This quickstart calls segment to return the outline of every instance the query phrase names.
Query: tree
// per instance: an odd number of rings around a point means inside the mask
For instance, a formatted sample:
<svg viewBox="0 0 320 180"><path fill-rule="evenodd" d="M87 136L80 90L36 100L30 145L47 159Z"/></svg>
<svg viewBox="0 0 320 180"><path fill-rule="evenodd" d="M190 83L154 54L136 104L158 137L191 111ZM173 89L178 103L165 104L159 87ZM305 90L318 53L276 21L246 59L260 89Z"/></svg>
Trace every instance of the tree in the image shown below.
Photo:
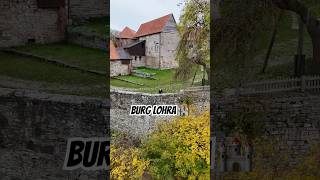
<svg viewBox="0 0 320 180"><path fill-rule="evenodd" d="M179 67L176 73L176 78L183 79L188 79L192 76L192 72L197 68L196 64L204 68L203 69L207 74L209 78L210 71L210 52L209 48L210 26L209 28L210 20L210 0L184 0L184 8L182 16L180 17L180 21L179 28L181 36L181 40L179 44L176 58L179 63Z"/></svg>
<svg viewBox="0 0 320 180"><path fill-rule="evenodd" d="M320 65L320 23L318 19L319 15L320 3L316 0L305 0L301 1L295 0L239 0L235 1L229 0L224 0L217 4L219 19L212 22L212 42L215 53L215 59L210 63L220 63L222 60L230 64L236 65L238 70L240 79L244 73L248 74L248 69L244 68L254 58L254 54L259 46L258 42L264 34L273 32L271 24L276 24L277 18L282 11L287 10L298 14L302 19L307 28L313 44L313 61ZM236 80L239 82L242 80Z"/></svg>
<svg viewBox="0 0 320 180"><path fill-rule="evenodd" d="M294 12L300 16L303 22L306 26L309 34L311 38L313 46L313 60L316 64L320 64L320 20L313 14L312 13L310 9L307 5L307 3L314 4L319 4L319 1L313 0L309 0L304 1L305 3L301 2L297 0L272 0L272 1L275 5L281 9L286 10L288 10Z"/></svg>

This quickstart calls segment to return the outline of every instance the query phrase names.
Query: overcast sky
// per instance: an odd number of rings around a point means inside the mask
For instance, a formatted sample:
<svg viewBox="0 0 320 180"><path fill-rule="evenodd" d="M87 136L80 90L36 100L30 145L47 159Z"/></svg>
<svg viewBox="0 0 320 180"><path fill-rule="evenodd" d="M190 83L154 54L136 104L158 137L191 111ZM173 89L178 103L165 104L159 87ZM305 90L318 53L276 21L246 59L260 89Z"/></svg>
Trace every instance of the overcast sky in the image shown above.
<svg viewBox="0 0 320 180"><path fill-rule="evenodd" d="M179 19L183 7L177 5L183 0L110 0L111 2L110 6L111 10L110 15L110 21L111 29L118 30L122 30L126 25L136 31L137 31L140 25L141 24L160 17L164 16L168 14L173 13L175 18L178 23Z"/></svg>

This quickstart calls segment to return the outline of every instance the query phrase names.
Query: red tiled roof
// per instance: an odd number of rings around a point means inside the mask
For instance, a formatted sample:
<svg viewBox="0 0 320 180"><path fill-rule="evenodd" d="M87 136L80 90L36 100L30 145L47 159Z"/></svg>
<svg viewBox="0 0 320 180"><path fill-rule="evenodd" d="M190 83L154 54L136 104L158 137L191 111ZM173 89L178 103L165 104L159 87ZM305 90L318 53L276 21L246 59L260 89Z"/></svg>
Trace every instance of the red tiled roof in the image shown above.
<svg viewBox="0 0 320 180"><path fill-rule="evenodd" d="M135 36L136 32L128 27L125 27L122 32L120 32L119 36L121 37L119 38L133 39Z"/></svg>
<svg viewBox="0 0 320 180"><path fill-rule="evenodd" d="M143 24L139 27L139 29L136 34L135 37L139 37L148 35L162 32L166 24L173 15L171 14L164 16L160 18L153 20Z"/></svg>
<svg viewBox="0 0 320 180"><path fill-rule="evenodd" d="M114 45L114 44L110 39L110 60L119 60L120 58L119 54L118 54L117 50Z"/></svg>
<svg viewBox="0 0 320 180"><path fill-rule="evenodd" d="M117 48L113 45L115 44L110 40L110 59L111 61L120 60L131 60L131 58L129 54L122 48Z"/></svg>

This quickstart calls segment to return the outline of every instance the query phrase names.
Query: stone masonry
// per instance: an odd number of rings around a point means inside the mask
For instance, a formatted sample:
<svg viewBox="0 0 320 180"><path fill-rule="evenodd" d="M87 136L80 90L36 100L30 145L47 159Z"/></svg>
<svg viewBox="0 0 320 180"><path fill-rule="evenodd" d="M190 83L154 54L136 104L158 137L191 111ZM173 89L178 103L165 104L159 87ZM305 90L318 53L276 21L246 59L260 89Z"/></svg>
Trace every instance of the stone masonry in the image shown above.
<svg viewBox="0 0 320 180"><path fill-rule="evenodd" d="M45 0L0 0L0 47L8 47L24 45L28 43L37 43L42 44L64 41L67 30L67 26L72 24L73 22L82 21L92 18L109 16L108 6L109 8L109 0L80 0L50 1L46 2ZM98 46L99 49L106 49L105 42L101 43L101 39L97 38L92 41L90 38L89 42L98 42L98 45L90 45L90 47ZM64 6L63 4L56 7L42 7L43 4L51 5L57 2L64 2ZM84 44L82 41L80 44Z"/></svg>
<svg viewBox="0 0 320 180"><path fill-rule="evenodd" d="M157 123L162 120L169 120L175 118L171 116L169 117L157 116L130 116L129 114L131 105L179 105L179 98L185 95L183 92L179 93L157 94L150 94L146 93L132 92L116 90L112 90L110 94L111 106L110 115L111 113L111 129L114 130L128 133L129 134L134 137L144 137L154 130ZM195 106L200 110L209 109L209 98L210 96L209 91L198 91L196 92L188 93L188 95L191 95Z"/></svg>
<svg viewBox="0 0 320 180"><path fill-rule="evenodd" d="M127 75L129 74L130 70L128 68L130 67L126 64L122 64L121 60L113 60L112 62L111 60L110 67L110 76L113 77L111 76Z"/></svg>
<svg viewBox="0 0 320 180"><path fill-rule="evenodd" d="M161 33L149 35L147 36L139 37L139 40L145 40L146 42L146 55L144 60L146 64L146 67L158 69L169 69L178 67L178 63L175 58L176 56L177 48L180 41L180 36L178 31L176 27L176 23L173 17L174 16L171 16L164 29Z"/></svg>
<svg viewBox="0 0 320 180"><path fill-rule="evenodd" d="M299 157L305 153L311 145L320 144L320 94L304 92L285 92L283 93L260 94L252 95L227 95L215 93L212 103L211 110L213 121L217 124L216 128L211 122L212 135L215 135L214 129L218 129L217 133L219 134L219 130L222 122L228 121L231 113L248 111L253 112L263 113L262 118L256 120L264 123L265 129L260 130L266 134L264 135L275 137L280 139L280 148L284 150L287 149L289 154L290 162L295 165L298 161Z"/></svg>
<svg viewBox="0 0 320 180"><path fill-rule="evenodd" d="M86 20L86 19L99 17L108 16L109 14L109 6L110 0L70 0L70 13L71 19L78 21Z"/></svg>
<svg viewBox="0 0 320 180"><path fill-rule="evenodd" d="M60 41L64 39L65 32L67 23L67 17L66 15L67 11L67 7L61 7L57 9L49 8L51 9L44 9L38 8L37 0L1 0L0 5L0 47L7 47L14 46L23 45L29 42L42 43L48 43Z"/></svg>
<svg viewBox="0 0 320 180"><path fill-rule="evenodd" d="M107 136L107 130L109 126L108 115L108 105L105 100L83 97L56 95L23 90L0 89L0 166L0 180L10 180L43 179L50 180L73 179L90 179L94 180L99 179L106 179L106 172L74 170L76 171L65 171L62 169L65 156L66 147L68 138L77 137L103 137Z"/></svg>

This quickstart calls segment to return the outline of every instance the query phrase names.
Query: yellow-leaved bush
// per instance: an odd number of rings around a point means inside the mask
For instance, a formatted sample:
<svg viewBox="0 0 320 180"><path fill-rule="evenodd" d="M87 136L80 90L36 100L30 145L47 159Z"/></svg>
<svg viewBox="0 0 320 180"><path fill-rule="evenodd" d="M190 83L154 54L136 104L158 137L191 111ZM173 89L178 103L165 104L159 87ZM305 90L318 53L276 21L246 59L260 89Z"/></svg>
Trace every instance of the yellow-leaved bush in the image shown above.
<svg viewBox="0 0 320 180"><path fill-rule="evenodd" d="M154 179L164 179L187 178L193 179L196 178L208 179L210 175L210 117L208 111L198 116L193 115L189 116L181 117L169 122L163 122L159 124L157 130L151 134L148 140L143 143L142 149L144 158L151 162L148 170Z"/></svg>
<svg viewBox="0 0 320 180"><path fill-rule="evenodd" d="M190 116L180 117L170 121L164 121L158 125L156 130L146 138L142 144L128 147L124 142L118 143L114 142L111 148L111 179L141 179L142 176L152 179L209 179L210 175L210 117L208 111L197 116L193 115Z"/></svg>
<svg viewBox="0 0 320 180"><path fill-rule="evenodd" d="M111 179L120 179L118 180L127 179L140 179L142 176L145 170L148 166L149 165L149 161L144 161L146 160L141 159L141 154L139 149L134 147L128 147L130 148L124 147L119 147L111 145L110 155L111 165L111 172L110 170Z"/></svg>

